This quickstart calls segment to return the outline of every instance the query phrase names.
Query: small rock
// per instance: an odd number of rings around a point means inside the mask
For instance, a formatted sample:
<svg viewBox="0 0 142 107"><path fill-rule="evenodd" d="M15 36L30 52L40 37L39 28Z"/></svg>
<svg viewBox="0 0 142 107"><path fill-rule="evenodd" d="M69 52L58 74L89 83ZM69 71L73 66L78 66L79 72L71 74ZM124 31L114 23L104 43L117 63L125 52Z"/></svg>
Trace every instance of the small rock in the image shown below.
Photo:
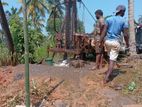
<svg viewBox="0 0 142 107"><path fill-rule="evenodd" d="M85 66L85 61L81 60L75 60L70 62L70 66L72 66L76 68L80 68Z"/></svg>
<svg viewBox="0 0 142 107"><path fill-rule="evenodd" d="M117 90L122 90L124 86L123 84L118 84L114 86L114 89Z"/></svg>
<svg viewBox="0 0 142 107"><path fill-rule="evenodd" d="M52 79L50 77L46 79L45 78L44 83L48 83L52 81Z"/></svg>
<svg viewBox="0 0 142 107"><path fill-rule="evenodd" d="M68 107L70 106L61 100L57 100L52 104L56 107Z"/></svg>
<svg viewBox="0 0 142 107"><path fill-rule="evenodd" d="M14 76L14 81L23 79L24 78L24 74L23 73L19 73Z"/></svg>

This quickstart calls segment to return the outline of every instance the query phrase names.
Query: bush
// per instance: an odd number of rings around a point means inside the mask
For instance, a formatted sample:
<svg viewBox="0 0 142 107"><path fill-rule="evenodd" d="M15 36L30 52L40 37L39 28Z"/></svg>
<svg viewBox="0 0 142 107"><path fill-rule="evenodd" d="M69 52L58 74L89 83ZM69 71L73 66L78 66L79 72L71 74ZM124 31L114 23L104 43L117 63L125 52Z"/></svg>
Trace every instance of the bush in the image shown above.
<svg viewBox="0 0 142 107"><path fill-rule="evenodd" d="M47 57L48 53L47 55L47 47L45 46L40 46L42 47L38 47L35 51L33 57L34 55L34 62L40 63L38 62L40 62Z"/></svg>
<svg viewBox="0 0 142 107"><path fill-rule="evenodd" d="M46 37L44 41L41 46L36 48L34 54L33 55L34 59L35 60L33 61L38 63L42 61L42 60L47 58L48 56L48 58L51 57L48 52L48 49L51 48L55 47L55 36L49 35L51 36Z"/></svg>
<svg viewBox="0 0 142 107"><path fill-rule="evenodd" d="M17 15L13 15L13 17L12 15L9 21L10 27L10 28L12 35L14 43L14 45L16 50L17 56L18 54L18 59L19 63L24 63L24 39L23 26L22 22L24 21ZM44 38L44 35L39 31L34 28L33 27L30 23L32 22L30 21L28 21L28 32L29 48L29 61L30 63L34 63L35 59L34 54L38 46L39 48L43 42Z"/></svg>
<svg viewBox="0 0 142 107"><path fill-rule="evenodd" d="M0 66L4 66L12 64L11 57L11 56L8 49L4 46L5 45L0 44Z"/></svg>

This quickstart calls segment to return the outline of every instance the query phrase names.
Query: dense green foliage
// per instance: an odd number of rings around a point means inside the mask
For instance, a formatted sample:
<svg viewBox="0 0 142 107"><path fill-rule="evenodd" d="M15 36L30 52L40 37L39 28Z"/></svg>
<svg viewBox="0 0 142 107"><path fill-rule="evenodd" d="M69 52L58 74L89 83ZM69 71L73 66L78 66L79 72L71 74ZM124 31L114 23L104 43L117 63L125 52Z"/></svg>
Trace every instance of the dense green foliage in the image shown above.
<svg viewBox="0 0 142 107"><path fill-rule="evenodd" d="M77 27L78 25L77 32L80 33L85 33L85 29L84 22L79 20L78 19L78 23Z"/></svg>
<svg viewBox="0 0 142 107"><path fill-rule="evenodd" d="M17 15L12 15L10 19L9 20L10 29L11 31L14 42L14 44L16 51L19 56L18 57L19 60L22 64L24 61L24 37L22 25L22 20L23 22L22 18L21 18ZM33 55L36 49L36 48L40 47L41 43L42 44L44 37L44 35L39 31L35 29L34 30L30 24L30 20L28 24L29 25L28 28L29 43L29 47L30 61L31 63L34 62L34 57Z"/></svg>
<svg viewBox="0 0 142 107"><path fill-rule="evenodd" d="M48 19L47 23L46 30L49 34L50 35L55 35L57 30L58 33L59 32L61 31L62 20L59 18L57 18L53 19L55 18L52 18Z"/></svg>
<svg viewBox="0 0 142 107"><path fill-rule="evenodd" d="M48 1L40 0L32 0L34 1L27 0L28 21L28 27L29 47L29 51L30 63L38 63L44 59L46 59L48 56L48 51L47 53L48 48L53 47L55 47L55 39L56 33L61 31L62 26L64 17L64 5L60 5L62 1L60 0L46 0ZM15 49L15 54L16 58L18 61L18 63L24 63L24 41L23 22L23 17L21 16L22 8L18 9L14 7L12 7L10 11L5 11L6 17L9 25L10 31L12 35L13 40ZM0 50L4 53L1 53L0 58L0 60L4 61L3 60L2 58L6 59L6 63L11 57L11 55L6 47L6 45L7 41L3 32L4 31L0 29ZM84 33L85 31L84 23L83 22L78 20L78 25L77 32L79 32ZM47 20L46 18L47 14L49 16ZM55 16L54 16L56 13L56 18L54 19ZM8 57L4 57L5 54ZM44 30L45 28L46 32ZM45 35L46 33L46 37Z"/></svg>
<svg viewBox="0 0 142 107"><path fill-rule="evenodd" d="M0 66L3 66L11 64L11 55L9 54L9 50L3 45L5 44L0 44Z"/></svg>

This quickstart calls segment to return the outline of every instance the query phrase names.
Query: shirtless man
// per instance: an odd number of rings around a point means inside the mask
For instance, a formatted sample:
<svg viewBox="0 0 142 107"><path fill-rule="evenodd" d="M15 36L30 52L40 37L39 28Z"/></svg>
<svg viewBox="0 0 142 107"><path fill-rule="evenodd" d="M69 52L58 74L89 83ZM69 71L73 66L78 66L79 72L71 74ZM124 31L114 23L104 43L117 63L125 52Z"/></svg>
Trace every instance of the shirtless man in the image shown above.
<svg viewBox="0 0 142 107"><path fill-rule="evenodd" d="M103 15L103 11L99 9L95 11L96 18L97 20L94 31L93 30L94 40L96 55L96 65L91 69L93 70L102 68L103 60L104 47L100 47L99 44L100 46L100 37L101 39L102 32L104 28L105 23L104 20Z"/></svg>

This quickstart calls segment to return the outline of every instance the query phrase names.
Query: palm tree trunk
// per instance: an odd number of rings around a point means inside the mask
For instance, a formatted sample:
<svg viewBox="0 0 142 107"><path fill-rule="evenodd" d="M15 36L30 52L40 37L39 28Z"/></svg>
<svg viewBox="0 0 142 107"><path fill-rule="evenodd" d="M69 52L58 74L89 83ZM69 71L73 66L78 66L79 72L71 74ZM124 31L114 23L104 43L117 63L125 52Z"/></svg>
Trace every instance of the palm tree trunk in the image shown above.
<svg viewBox="0 0 142 107"><path fill-rule="evenodd" d="M70 38L71 36L71 0L65 0L66 6L66 10L65 23L65 45L66 49L69 49L71 44Z"/></svg>
<svg viewBox="0 0 142 107"><path fill-rule="evenodd" d="M6 17L4 11L1 0L0 1L0 21L2 28L4 31L4 33L7 39L8 48L11 53L12 51L12 55L14 52L14 46L12 37L9 29L9 25L8 25Z"/></svg>
<svg viewBox="0 0 142 107"><path fill-rule="evenodd" d="M134 18L134 0L128 0L128 10L129 24L129 30L130 40L130 44L133 44L135 41L135 31Z"/></svg>
<svg viewBox="0 0 142 107"><path fill-rule="evenodd" d="M73 20L72 18L73 22L73 32L76 33L77 31L77 6L76 2L78 1L74 0L73 1L73 5L72 9L73 7L72 14Z"/></svg>
<svg viewBox="0 0 142 107"><path fill-rule="evenodd" d="M75 46L75 37L74 33L77 33L77 6L76 2L78 2L76 0L72 0L73 4L72 2L72 43L74 48Z"/></svg>

